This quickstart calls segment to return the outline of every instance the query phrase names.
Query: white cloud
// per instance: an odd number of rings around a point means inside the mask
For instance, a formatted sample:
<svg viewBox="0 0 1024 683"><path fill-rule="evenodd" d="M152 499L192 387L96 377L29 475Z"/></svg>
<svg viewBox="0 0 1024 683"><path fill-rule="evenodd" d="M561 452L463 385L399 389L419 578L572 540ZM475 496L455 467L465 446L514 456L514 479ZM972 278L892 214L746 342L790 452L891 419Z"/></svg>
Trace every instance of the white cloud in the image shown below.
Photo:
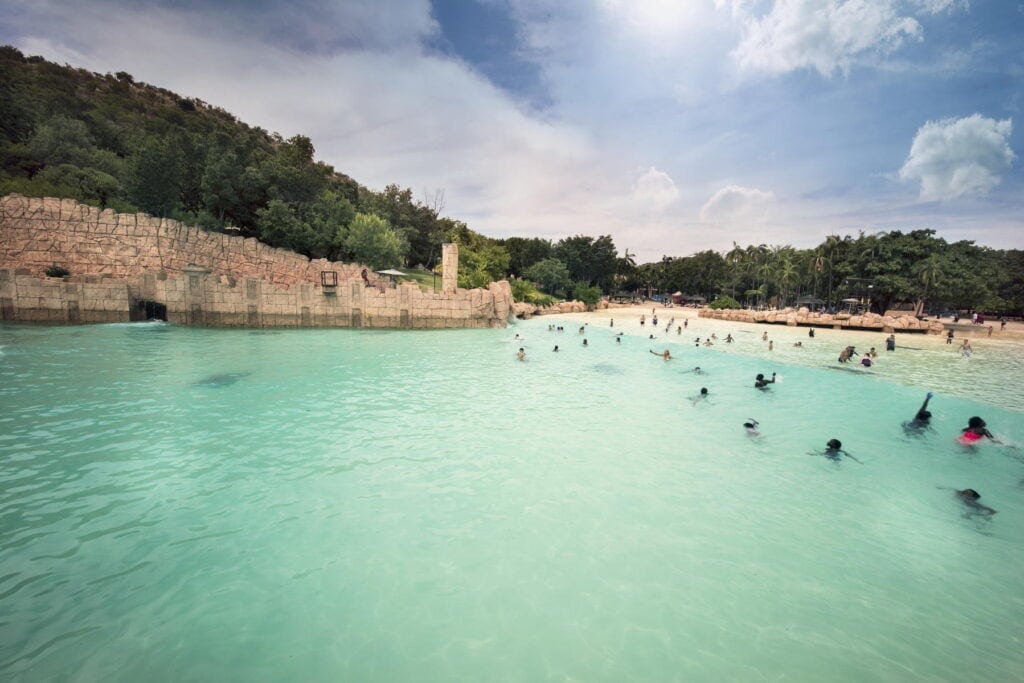
<svg viewBox="0 0 1024 683"><path fill-rule="evenodd" d="M704 204L700 211L699 217L702 222L723 225L730 225L757 222L763 218L768 208L775 200L774 192L734 185L730 185L721 188Z"/></svg>
<svg viewBox="0 0 1024 683"><path fill-rule="evenodd" d="M920 181L920 200L925 201L951 199L963 196L984 196L1000 183L1003 174L1010 170L1015 156L1008 143L1012 128L1012 119L996 120L975 114L966 118L929 121L920 128L914 138L908 158L900 170L900 178L907 181Z"/></svg>
<svg viewBox="0 0 1024 683"><path fill-rule="evenodd" d="M672 178L666 173L652 166L638 177L632 188L633 196L643 204L657 211L662 211L667 208L679 198L679 192Z"/></svg>
<svg viewBox="0 0 1024 683"><path fill-rule="evenodd" d="M914 0L914 4L920 7L924 12L932 14L938 14L947 11L952 11L960 9L965 10L970 6L968 0Z"/></svg>
<svg viewBox="0 0 1024 683"><path fill-rule="evenodd" d="M891 53L908 40L922 40L922 27L910 16L900 16L894 0L777 0L769 13L761 18L748 14L741 3L732 3L733 14L741 16L744 26L744 37L733 54L743 69L779 74L811 67L827 78L837 72L846 73L857 60L875 55ZM929 0L932 5L941 4L942 0Z"/></svg>

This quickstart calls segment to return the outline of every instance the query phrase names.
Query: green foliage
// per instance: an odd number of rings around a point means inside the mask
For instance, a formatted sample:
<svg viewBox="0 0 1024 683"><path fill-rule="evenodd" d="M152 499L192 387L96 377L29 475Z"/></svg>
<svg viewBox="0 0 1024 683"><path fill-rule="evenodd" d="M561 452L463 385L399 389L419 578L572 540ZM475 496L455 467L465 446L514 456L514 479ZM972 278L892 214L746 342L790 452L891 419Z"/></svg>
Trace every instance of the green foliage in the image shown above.
<svg viewBox="0 0 1024 683"><path fill-rule="evenodd" d="M380 217L370 214L357 213L349 226L344 242L345 247L353 256L355 260L369 265L374 269L393 267L401 263L408 248L407 243Z"/></svg>
<svg viewBox="0 0 1024 683"><path fill-rule="evenodd" d="M511 237L498 242L508 251L510 257L509 274L518 277L523 277L528 269L537 263L551 257L553 249L551 241L538 238L527 238Z"/></svg>
<svg viewBox="0 0 1024 683"><path fill-rule="evenodd" d="M540 261L527 268L524 274L526 278L535 282L545 291L555 296L565 292L570 283L569 269L559 259L548 258Z"/></svg>
<svg viewBox="0 0 1024 683"><path fill-rule="evenodd" d="M600 301L602 295L601 288L595 285L590 285L585 282L577 282L572 285L572 297L586 304L590 309Z"/></svg>
<svg viewBox="0 0 1024 683"><path fill-rule="evenodd" d="M528 280L520 279L514 279L510 281L513 299L518 302L524 302L540 306L547 306L558 301L555 297L545 294L538 289L534 283Z"/></svg>
<svg viewBox="0 0 1024 683"><path fill-rule="evenodd" d="M45 272L46 276L51 277L66 277L70 275L70 271L64 267L54 264L46 268Z"/></svg>
<svg viewBox="0 0 1024 683"><path fill-rule="evenodd" d="M610 289L618 266L618 255L611 236L603 236L596 238L580 235L564 238L554 246L553 255L565 264L573 281L580 281L605 289Z"/></svg>
<svg viewBox="0 0 1024 683"><path fill-rule="evenodd" d="M738 309L742 308L741 304L731 297L725 296L720 296L709 303L708 307L715 310L724 309Z"/></svg>

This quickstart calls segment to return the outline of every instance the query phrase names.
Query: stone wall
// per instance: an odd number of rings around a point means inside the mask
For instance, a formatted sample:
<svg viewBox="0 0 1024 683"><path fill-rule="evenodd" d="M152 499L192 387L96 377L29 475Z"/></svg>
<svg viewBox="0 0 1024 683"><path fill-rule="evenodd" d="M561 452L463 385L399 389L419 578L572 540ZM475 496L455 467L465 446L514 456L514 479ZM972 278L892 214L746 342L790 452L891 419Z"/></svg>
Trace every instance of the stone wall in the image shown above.
<svg viewBox="0 0 1024 683"><path fill-rule="evenodd" d="M416 283L391 286L388 279L367 287L360 276L362 265L313 260L248 239L207 232L143 214L117 214L84 206L70 200L31 199L14 195L0 199L0 319L60 323L112 322L143 318L159 303L170 322L198 325L262 327L266 326L412 328L490 327L505 326L513 303L508 282L493 283L486 289L457 289L441 294L422 291ZM46 278L44 270L55 262L73 273L67 278ZM323 284L320 271L334 271L338 276L337 285ZM457 269L457 250L448 250L446 263Z"/></svg>
<svg viewBox="0 0 1024 683"><path fill-rule="evenodd" d="M888 333L897 332L916 332L938 334L943 333L944 327L940 321L922 321L911 315L895 317L868 313L860 315L853 315L846 313L831 314L811 311L805 307L797 309L790 308L772 311L755 311L747 309L725 309L717 310L702 308L699 313L700 317L739 322L777 324L786 324L792 326L807 326L830 327L837 329L876 330Z"/></svg>

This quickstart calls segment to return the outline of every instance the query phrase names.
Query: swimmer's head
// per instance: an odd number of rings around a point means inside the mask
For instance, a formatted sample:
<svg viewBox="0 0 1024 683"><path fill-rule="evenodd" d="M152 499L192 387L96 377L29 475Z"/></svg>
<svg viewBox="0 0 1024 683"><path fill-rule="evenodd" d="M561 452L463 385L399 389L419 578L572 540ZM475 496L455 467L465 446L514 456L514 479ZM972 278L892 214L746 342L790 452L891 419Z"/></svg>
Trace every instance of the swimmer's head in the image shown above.
<svg viewBox="0 0 1024 683"><path fill-rule="evenodd" d="M980 499L980 494L973 489L968 488L963 490L957 491L960 496L974 500Z"/></svg>
<svg viewBox="0 0 1024 683"><path fill-rule="evenodd" d="M986 426L986 422L981 418L977 416L974 416L969 419L968 424L968 428L982 428Z"/></svg>
<svg viewBox="0 0 1024 683"><path fill-rule="evenodd" d="M702 396L706 396L708 394L708 390L706 387L702 387L700 391L700 393Z"/></svg>
<svg viewBox="0 0 1024 683"><path fill-rule="evenodd" d="M827 443L827 448L834 450L839 450L842 446L841 442L837 439L830 439Z"/></svg>
<svg viewBox="0 0 1024 683"><path fill-rule="evenodd" d="M758 380L762 380L764 379L764 375L761 373L759 373L756 377L755 379Z"/></svg>

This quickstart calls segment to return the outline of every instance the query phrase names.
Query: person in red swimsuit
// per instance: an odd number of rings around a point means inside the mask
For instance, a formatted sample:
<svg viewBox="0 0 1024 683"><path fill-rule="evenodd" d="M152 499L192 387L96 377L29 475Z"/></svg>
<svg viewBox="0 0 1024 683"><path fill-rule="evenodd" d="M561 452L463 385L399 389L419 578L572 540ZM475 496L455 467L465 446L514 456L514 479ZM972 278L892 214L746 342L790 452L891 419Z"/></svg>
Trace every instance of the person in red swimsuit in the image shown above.
<svg viewBox="0 0 1024 683"><path fill-rule="evenodd" d="M977 416L972 416L968 422L968 426L963 429L960 438L961 443L972 444L977 442L986 437L994 441L998 442L992 434L987 428L984 420Z"/></svg>

